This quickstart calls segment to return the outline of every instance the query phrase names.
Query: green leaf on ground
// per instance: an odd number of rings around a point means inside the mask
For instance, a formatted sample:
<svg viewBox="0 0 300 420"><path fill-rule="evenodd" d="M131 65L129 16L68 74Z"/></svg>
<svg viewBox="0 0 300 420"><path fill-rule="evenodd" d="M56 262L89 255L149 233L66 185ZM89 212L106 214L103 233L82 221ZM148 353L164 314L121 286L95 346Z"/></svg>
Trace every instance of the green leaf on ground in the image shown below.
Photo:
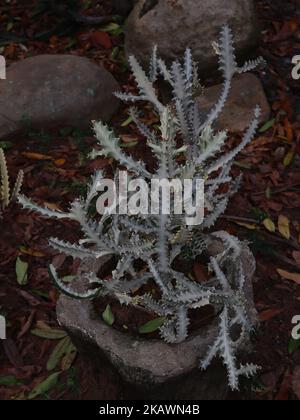
<svg viewBox="0 0 300 420"><path fill-rule="evenodd" d="M284 159L283 163L285 167L287 167L291 164L293 160L295 155L293 151L289 151L291 152L288 152Z"/></svg>
<svg viewBox="0 0 300 420"><path fill-rule="evenodd" d="M72 342L70 342L69 346L66 350L66 353L63 358L61 362L61 367L62 371L66 371L70 369L72 366L73 362L74 362L77 355L77 350L75 346L74 346Z"/></svg>
<svg viewBox="0 0 300 420"><path fill-rule="evenodd" d="M29 393L28 398L30 400L35 399L35 398L48 392L55 388L58 382L59 374L60 376L61 372L56 372L51 375L44 381L39 384Z"/></svg>
<svg viewBox="0 0 300 420"><path fill-rule="evenodd" d="M13 143L9 141L0 141L0 148L2 148L4 150L9 149L13 147Z"/></svg>
<svg viewBox="0 0 300 420"><path fill-rule="evenodd" d="M123 33L124 32L124 28L117 23L113 22L112 22L108 24L102 27L101 26L101 31L110 33L112 35L119 35Z"/></svg>
<svg viewBox="0 0 300 420"><path fill-rule="evenodd" d="M62 278L62 281L65 283L71 283L76 277L77 276L68 275L70 276L66 276Z"/></svg>
<svg viewBox="0 0 300 420"><path fill-rule="evenodd" d="M148 334L156 331L162 326L165 321L165 318L163 317L159 317L161 318L157 318L147 323L139 328L139 333L142 334Z"/></svg>
<svg viewBox="0 0 300 420"><path fill-rule="evenodd" d="M289 343L288 350L289 350L289 354L293 354L294 353L299 349L300 349L300 340L296 340L292 338Z"/></svg>
<svg viewBox="0 0 300 420"><path fill-rule="evenodd" d="M267 122L259 129L259 133L264 133L274 126L276 122L276 118L272 119Z"/></svg>
<svg viewBox="0 0 300 420"><path fill-rule="evenodd" d="M68 337L66 337L60 341L56 346L50 356L47 363L47 370L50 371L54 370L58 365L61 361L64 356L71 350L70 343L71 345L71 339Z"/></svg>
<svg viewBox="0 0 300 420"><path fill-rule="evenodd" d="M130 115L121 125L122 127L126 127L132 123L133 121L133 119Z"/></svg>
<svg viewBox="0 0 300 420"><path fill-rule="evenodd" d="M264 225L266 229L270 232L274 233L276 232L276 228L275 224L270 218L266 218L263 222Z"/></svg>
<svg viewBox="0 0 300 420"><path fill-rule="evenodd" d="M0 377L0 386L18 386L23 385L23 382L19 380L13 376L3 376L5 377Z"/></svg>
<svg viewBox="0 0 300 420"><path fill-rule="evenodd" d="M50 327L46 324L39 324L36 329L31 330L31 334L40 338L48 339L53 340L58 340L67 337L67 333L66 332L62 330L56 329Z"/></svg>
<svg viewBox="0 0 300 420"><path fill-rule="evenodd" d="M115 318L110 305L107 305L106 309L105 310L102 315L104 322L110 326L112 326L114 324L115 320Z"/></svg>
<svg viewBox="0 0 300 420"><path fill-rule="evenodd" d="M27 263L23 261L18 257L16 261L16 269L17 281L19 285L23 286L27 285L28 281L28 263Z"/></svg>
<svg viewBox="0 0 300 420"><path fill-rule="evenodd" d="M137 142L133 142L129 143L123 143L119 146L122 148L130 148L134 147L139 143Z"/></svg>

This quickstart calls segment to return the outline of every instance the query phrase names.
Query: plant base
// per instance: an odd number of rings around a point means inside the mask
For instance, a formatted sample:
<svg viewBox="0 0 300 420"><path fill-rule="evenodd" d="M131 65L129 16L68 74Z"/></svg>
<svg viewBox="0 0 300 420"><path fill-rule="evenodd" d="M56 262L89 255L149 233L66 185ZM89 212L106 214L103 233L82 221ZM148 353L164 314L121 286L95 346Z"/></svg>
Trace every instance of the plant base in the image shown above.
<svg viewBox="0 0 300 420"><path fill-rule="evenodd" d="M228 382L225 368L218 362L204 372L199 370L199 361L205 357L208 349L213 343L218 333L218 320L191 335L189 339L182 343L174 345L170 345L160 340L148 340L134 337L118 331L107 325L94 313L92 302L75 300L65 296L61 296L58 302L57 309L58 320L62 327L66 329L81 354L93 364L93 370L96 376L101 366L109 364L111 370L116 373L123 385L125 399L166 400L225 400L228 390ZM247 275L246 287L249 304L249 316L255 316L252 292L252 280L255 268L254 257L245 245L243 260ZM98 385L101 387L101 378Z"/></svg>

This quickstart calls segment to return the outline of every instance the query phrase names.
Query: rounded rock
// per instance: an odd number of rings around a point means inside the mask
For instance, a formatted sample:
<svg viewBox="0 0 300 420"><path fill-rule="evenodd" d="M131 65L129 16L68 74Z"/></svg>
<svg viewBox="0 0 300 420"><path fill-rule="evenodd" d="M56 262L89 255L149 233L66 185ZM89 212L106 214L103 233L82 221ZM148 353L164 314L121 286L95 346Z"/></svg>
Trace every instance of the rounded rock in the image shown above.
<svg viewBox="0 0 300 420"><path fill-rule="evenodd" d="M154 44L158 46L159 54L169 62L182 57L187 47L191 48L195 58L199 63L200 71L205 72L217 65L217 57L212 45L213 41L218 41L221 28L227 23L233 31L238 55L243 55L256 46L259 36L255 9L253 0L201 0L201 3L197 0L140 0L129 17L126 35L126 56L133 54L144 64L148 64Z"/></svg>
<svg viewBox="0 0 300 420"><path fill-rule="evenodd" d="M68 55L41 55L26 59L10 66L7 72L7 79L0 82L0 137L14 134L24 128L24 121L28 121L31 127L35 129L57 127L78 127L89 126L94 119L107 122L118 109L119 101L113 94L120 89L115 79L107 70L86 58Z"/></svg>

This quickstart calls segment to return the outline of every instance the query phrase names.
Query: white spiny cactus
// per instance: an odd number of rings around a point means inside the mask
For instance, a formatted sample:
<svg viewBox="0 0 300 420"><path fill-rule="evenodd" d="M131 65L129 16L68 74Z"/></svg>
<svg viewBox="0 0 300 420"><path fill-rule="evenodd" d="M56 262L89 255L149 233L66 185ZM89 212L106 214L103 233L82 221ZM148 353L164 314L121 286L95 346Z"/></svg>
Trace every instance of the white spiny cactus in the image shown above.
<svg viewBox="0 0 300 420"><path fill-rule="evenodd" d="M160 330L161 337L168 343L179 343L187 338L189 322L188 314L192 309L211 304L223 307L220 324L220 333L201 366L206 369L214 357L220 355L228 369L230 386L235 390L238 386L238 380L241 375L251 376L258 369L252 365L238 367L237 356L238 344L251 332L252 324L246 309L244 288L245 278L241 261L242 243L225 232L210 233L210 229L224 212L231 197L239 187L240 177L233 181L230 172L236 156L254 137L260 113L259 107L254 110L254 116L240 144L233 150L225 153L223 148L228 136L226 131L216 132L213 126L227 100L234 75L254 68L261 60L246 63L244 67L239 68L234 53L232 34L227 25L222 31L218 46L220 69L224 76L224 86L220 99L207 115L202 112L194 95L195 90L200 84L191 51L187 49L183 64L176 60L169 69L165 62L159 58L155 48L151 61L149 78L134 57L130 57L130 63L139 91L138 95L118 94L120 98L130 102L149 101L154 107L160 119L160 133L152 130L140 121L137 110L132 107L131 116L156 157L157 166L154 172L150 173L143 162L134 160L121 149L119 138L101 122L94 122L95 132L100 148L92 153L92 157L100 156L110 156L131 172L149 182L150 178L167 179L178 178L182 180L200 178L205 180L205 216L203 224L199 226L187 227L183 220L173 215L105 215L99 220L90 219L89 209L97 193L97 185L104 175L99 172L92 179L86 199L77 200L72 204L69 212L57 212L39 207L23 196L18 200L27 209L38 211L45 216L78 221L84 236L78 246L54 238L50 239L50 245L59 251L80 259L96 260L105 256L112 256L119 261L110 281L99 279L96 272L87 273L88 283L97 285L97 289L80 293L66 286L59 278L54 268L50 268L54 281L63 292L76 298L88 299L107 294L116 296L122 304L138 304L166 319ZM200 284L174 269L173 262L179 255L200 255L207 250L211 241L217 240L224 244L224 251L218 255L211 257L210 266L212 277L209 282ZM154 84L160 75L171 85L173 100L170 105L165 105L158 99ZM154 280L160 292L161 298L156 300L148 293L133 298L131 294L150 280ZM237 326L241 331L240 337L234 341L232 337L232 329ZM143 272L137 272L136 261L144 263ZM220 186L229 185L226 193L220 193ZM183 146L176 143L179 136L183 141Z"/></svg>

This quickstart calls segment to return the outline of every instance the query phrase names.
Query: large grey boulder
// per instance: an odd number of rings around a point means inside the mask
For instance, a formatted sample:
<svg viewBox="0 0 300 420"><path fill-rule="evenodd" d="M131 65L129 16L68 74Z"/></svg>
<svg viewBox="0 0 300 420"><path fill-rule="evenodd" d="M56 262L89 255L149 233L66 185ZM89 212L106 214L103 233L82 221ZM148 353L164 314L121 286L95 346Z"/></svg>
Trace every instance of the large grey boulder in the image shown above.
<svg viewBox="0 0 300 420"><path fill-rule="evenodd" d="M249 73L247 74L240 75L233 79L230 95L215 125L215 128L221 130L227 130L231 132L240 132L246 130L253 119L254 111L257 105L260 106L262 112L259 119L259 123L262 124L270 119L271 109L265 94L263 86L259 78L253 74ZM217 102L223 90L223 85L217 85L205 89L203 95L199 97L198 101L201 112L208 113L214 106Z"/></svg>
<svg viewBox="0 0 300 420"><path fill-rule="evenodd" d="M119 90L119 85L111 74L105 69L86 58L68 55L40 55L14 64L9 67L7 73L7 79L0 81L0 138L15 133L24 127L24 119L30 122L32 128L49 128L55 126L63 126L80 127L90 125L93 119L108 121L119 106L119 100L114 96L114 92Z"/></svg>
<svg viewBox="0 0 300 420"><path fill-rule="evenodd" d="M59 323L67 331L82 355L92 364L95 375L101 370L101 365L109 366L112 372L117 374L125 392L126 399L140 399L149 400L153 399L180 400L224 400L228 392L228 381L226 372L223 366L217 363L204 372L199 369L200 360L206 356L209 347L213 345L219 331L217 317L214 322L191 335L188 340L179 344L171 345L159 340L148 340L122 333L105 324L95 312L91 302L75 300L65 296L61 296L57 305L57 315ZM256 266L254 258L246 244L243 249L242 260L246 278L245 289L248 317L255 322L257 317L253 299L252 281ZM210 255L217 255L225 249L221 242L217 241L211 244L209 251ZM84 287L81 280L78 290L83 291ZM101 266L101 262L98 266L90 266L91 271Z"/></svg>
<svg viewBox="0 0 300 420"><path fill-rule="evenodd" d="M145 64L149 62L149 58L153 45L158 45L160 55L167 59L172 60L182 57L186 48L190 47L194 54L195 59L199 60L200 70L205 72L217 63L216 55L211 43L218 40L221 27L225 24L229 24L233 31L235 37L238 54L246 53L256 45L258 40L258 31L253 0L140 0L129 17L126 35L126 51L127 55L133 54Z"/></svg>

